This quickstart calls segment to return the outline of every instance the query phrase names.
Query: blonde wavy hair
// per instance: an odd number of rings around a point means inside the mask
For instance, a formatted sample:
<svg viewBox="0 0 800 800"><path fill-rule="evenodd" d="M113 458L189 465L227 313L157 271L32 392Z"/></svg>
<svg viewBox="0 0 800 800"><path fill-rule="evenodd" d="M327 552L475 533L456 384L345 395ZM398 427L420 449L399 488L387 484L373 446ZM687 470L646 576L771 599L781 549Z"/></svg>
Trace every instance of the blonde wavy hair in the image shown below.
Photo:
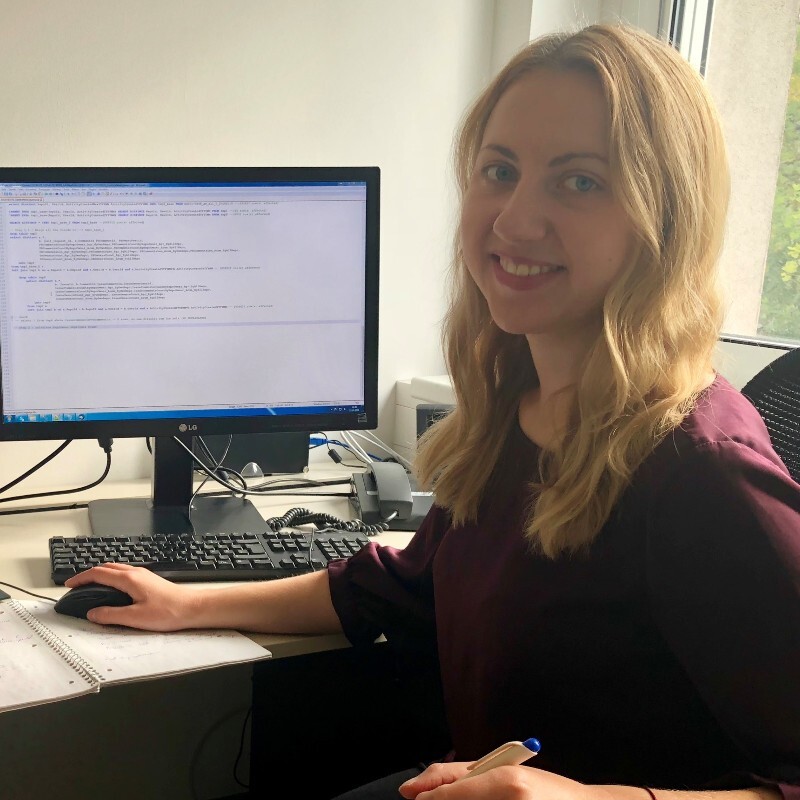
<svg viewBox="0 0 800 800"><path fill-rule="evenodd" d="M636 256L617 278L604 300L602 332L586 358L573 398L568 431L554 449L542 452L539 465L541 480L531 485L531 503L526 535L548 557L586 549L608 519L638 466L691 409L712 372L712 354L719 332L722 314L715 269L723 236L729 189L727 158L719 120L701 77L671 46L641 31L622 25L594 25L574 33L550 35L531 42L510 61L467 112L455 144L455 169L461 198L465 194L488 120L499 98L517 79L533 70L578 71L596 76L604 92L610 116L610 164L612 188L632 224L637 241ZM456 525L475 520L483 492L494 469L518 470L518 465L498 464L524 393L539 383L525 336L505 333L492 323L487 304L467 270L457 235L451 269L451 294L443 332L443 343L457 401L455 411L432 427L420 441L415 465L421 482L435 491L438 503L449 510Z"/></svg>

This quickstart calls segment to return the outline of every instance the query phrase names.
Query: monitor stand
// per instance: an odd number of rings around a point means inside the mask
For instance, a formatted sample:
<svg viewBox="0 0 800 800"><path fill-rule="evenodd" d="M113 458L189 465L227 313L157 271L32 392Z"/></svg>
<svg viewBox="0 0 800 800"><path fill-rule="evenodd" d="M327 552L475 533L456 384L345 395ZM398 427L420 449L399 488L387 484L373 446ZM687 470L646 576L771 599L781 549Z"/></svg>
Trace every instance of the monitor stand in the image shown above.
<svg viewBox="0 0 800 800"><path fill-rule="evenodd" d="M155 437L153 448L153 478L151 498L131 498L90 501L88 507L92 536L120 536L164 534L168 535L234 532L265 532L266 525L263 517L248 499L232 497L197 497L191 502L193 492L194 463L190 454L172 437ZM192 451L192 437L178 437Z"/></svg>

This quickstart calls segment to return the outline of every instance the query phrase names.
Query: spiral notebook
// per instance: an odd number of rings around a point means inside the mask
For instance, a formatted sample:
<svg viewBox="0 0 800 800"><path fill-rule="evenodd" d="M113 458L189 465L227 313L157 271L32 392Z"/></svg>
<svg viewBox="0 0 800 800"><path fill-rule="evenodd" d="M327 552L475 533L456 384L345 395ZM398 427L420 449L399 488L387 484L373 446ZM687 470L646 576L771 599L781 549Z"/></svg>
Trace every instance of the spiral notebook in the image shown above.
<svg viewBox="0 0 800 800"><path fill-rule="evenodd" d="M147 679L270 658L270 652L238 632L217 630L152 633L114 626L108 627L56 613L52 604L38 601L7 600L0 603L0 711L6 711L98 692L103 685Z"/></svg>

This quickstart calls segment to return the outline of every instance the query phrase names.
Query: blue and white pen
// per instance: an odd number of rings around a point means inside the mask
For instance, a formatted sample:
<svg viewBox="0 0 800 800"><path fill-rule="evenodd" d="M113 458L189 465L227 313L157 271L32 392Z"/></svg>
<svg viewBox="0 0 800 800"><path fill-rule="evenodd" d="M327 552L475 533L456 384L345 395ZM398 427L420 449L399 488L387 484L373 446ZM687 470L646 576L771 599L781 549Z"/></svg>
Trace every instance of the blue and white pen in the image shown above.
<svg viewBox="0 0 800 800"><path fill-rule="evenodd" d="M538 753L541 748L540 742L534 738L530 738L524 741L511 741L502 745L468 766L469 772L458 780L460 780L481 774L496 767L508 765L519 765Z"/></svg>

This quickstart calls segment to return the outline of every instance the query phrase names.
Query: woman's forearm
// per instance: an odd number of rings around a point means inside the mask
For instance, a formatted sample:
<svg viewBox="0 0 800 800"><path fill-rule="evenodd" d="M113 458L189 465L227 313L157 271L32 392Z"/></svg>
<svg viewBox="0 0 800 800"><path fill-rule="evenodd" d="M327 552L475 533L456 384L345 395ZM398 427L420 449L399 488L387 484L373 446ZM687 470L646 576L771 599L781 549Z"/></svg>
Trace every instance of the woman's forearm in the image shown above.
<svg viewBox="0 0 800 800"><path fill-rule="evenodd" d="M199 628L212 627L229 628L268 633L324 633L341 632L342 628L332 603L327 570L295 577L245 584L212 590L205 588L196 592L190 601L186 617L187 627Z"/></svg>

